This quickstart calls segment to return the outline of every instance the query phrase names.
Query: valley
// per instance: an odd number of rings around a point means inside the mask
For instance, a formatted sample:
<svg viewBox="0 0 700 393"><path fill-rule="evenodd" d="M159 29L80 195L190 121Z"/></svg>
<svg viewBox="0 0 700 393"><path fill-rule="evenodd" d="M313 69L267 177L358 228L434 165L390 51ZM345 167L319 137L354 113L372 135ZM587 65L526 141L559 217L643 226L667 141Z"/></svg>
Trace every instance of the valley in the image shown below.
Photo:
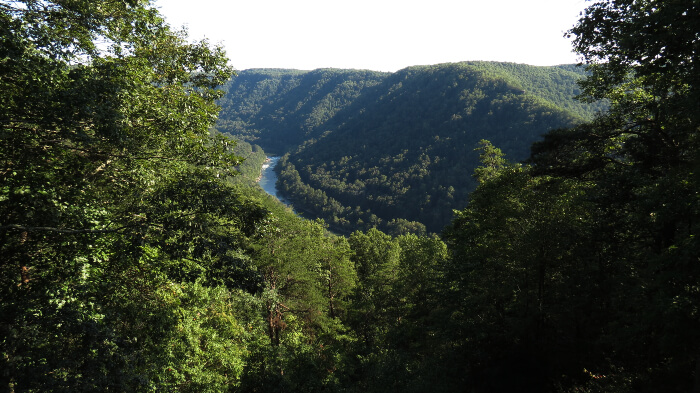
<svg viewBox="0 0 700 393"><path fill-rule="evenodd" d="M227 93L220 101L222 108L217 128L224 133L282 155L277 171L279 191L297 207L315 217L322 218L336 231L344 233L376 227L391 234L440 232L453 217L452 210L464 208L476 183L471 174L480 162L478 148L481 140L487 140L503 151L509 159L517 162L528 158L530 145L550 130L574 125L591 118L606 107L604 103L584 104L573 99L579 92L577 83L586 73L576 66L539 67L507 63L465 62L406 68L395 73L329 69L308 71L288 70L245 70L225 86Z"/></svg>
<svg viewBox="0 0 700 393"><path fill-rule="evenodd" d="M289 202L281 195L276 186L277 180L277 176L275 172L275 168L279 161L280 157L274 156L268 157L261 167L261 174L258 183L266 193L276 198L285 205L289 205Z"/></svg>
<svg viewBox="0 0 700 393"><path fill-rule="evenodd" d="M566 393L700 393L700 71L698 2L635 0L594 0L567 33L586 68L567 65L540 67L509 63L473 61L408 67L392 73L345 69L255 69L236 72L222 46L188 39L186 31L170 27L151 1L19 1L0 2L0 335L0 390L10 392L133 392L476 393L509 392Z"/></svg>

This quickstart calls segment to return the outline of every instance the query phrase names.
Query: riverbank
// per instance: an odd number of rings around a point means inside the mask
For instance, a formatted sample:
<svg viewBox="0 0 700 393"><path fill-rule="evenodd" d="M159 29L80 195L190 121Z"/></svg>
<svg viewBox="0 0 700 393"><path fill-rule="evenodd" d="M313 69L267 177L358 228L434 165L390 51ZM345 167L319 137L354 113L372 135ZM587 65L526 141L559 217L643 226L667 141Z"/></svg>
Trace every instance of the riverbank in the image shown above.
<svg viewBox="0 0 700 393"><path fill-rule="evenodd" d="M262 166L260 167L260 171L259 175L256 179L256 183L257 181L259 183L262 179L264 170L270 167L270 164L272 161L270 157L266 157L265 161L264 161Z"/></svg>
<svg viewBox="0 0 700 393"><path fill-rule="evenodd" d="M271 156L266 158L261 167L260 171L260 175L258 179L258 183L265 192L274 197L287 206L291 207L291 203L282 196L279 192L276 185L277 181L277 175L274 169L279 161L280 157L276 156Z"/></svg>

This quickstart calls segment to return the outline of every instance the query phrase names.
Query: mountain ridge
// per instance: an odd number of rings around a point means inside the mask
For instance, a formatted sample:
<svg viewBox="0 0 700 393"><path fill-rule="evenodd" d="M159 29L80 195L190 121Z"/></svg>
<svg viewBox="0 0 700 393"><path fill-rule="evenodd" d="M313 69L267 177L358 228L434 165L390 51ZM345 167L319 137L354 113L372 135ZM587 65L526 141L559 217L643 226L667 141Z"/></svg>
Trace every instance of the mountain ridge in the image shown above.
<svg viewBox="0 0 700 393"><path fill-rule="evenodd" d="M286 70L255 70L241 73L228 86L228 94L222 102L221 131L279 153L289 153L280 163L280 189L296 204L324 219L335 229L347 232L376 226L391 233L437 231L452 218L452 210L464 207L475 184L470 175L479 164L477 149L480 140L488 139L516 162L529 156L529 146L550 129L570 126L592 118L605 104L588 105L573 99L579 92L576 82L586 74L582 69L568 65L541 67L510 63L478 62L461 62L409 67L393 73L335 69L321 69L310 71Z"/></svg>

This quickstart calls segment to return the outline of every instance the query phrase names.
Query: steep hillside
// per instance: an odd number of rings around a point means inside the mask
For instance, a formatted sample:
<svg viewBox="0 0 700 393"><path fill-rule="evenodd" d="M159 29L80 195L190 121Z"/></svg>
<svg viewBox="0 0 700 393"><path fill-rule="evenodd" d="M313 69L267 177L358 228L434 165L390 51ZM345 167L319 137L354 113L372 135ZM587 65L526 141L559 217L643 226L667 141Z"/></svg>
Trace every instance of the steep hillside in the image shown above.
<svg viewBox="0 0 700 393"><path fill-rule="evenodd" d="M218 102L222 108L217 125L217 129L238 139L260 145L267 151L284 152L301 144L308 139L340 110L352 103L366 87L374 86L389 74L370 71L323 69L311 71L260 69L242 71L225 86L228 94Z"/></svg>
<svg viewBox="0 0 700 393"><path fill-rule="evenodd" d="M272 150L290 152L280 163L280 187L300 209L323 218L336 230L349 231L376 226L393 233L438 231L451 219L453 209L463 208L475 183L471 176L479 161L478 142L486 138L506 153L509 159L518 161L527 158L530 144L550 129L569 126L590 118L601 107L582 104L573 98L578 92L576 81L584 75L581 69L568 66L538 67L505 63L470 62L408 68L391 74L349 70L318 70L309 72L274 70L245 71L230 84L219 129Z"/></svg>
<svg viewBox="0 0 700 393"><path fill-rule="evenodd" d="M505 80L512 84L521 88L529 94L537 96L561 108L575 113L588 120L592 119L599 110L603 109L605 105L591 105L580 102L574 98L581 93L576 81L585 75L583 68L576 65L563 65L551 67L538 67L512 63L478 62L464 63L469 64L472 68L481 70L486 73Z"/></svg>

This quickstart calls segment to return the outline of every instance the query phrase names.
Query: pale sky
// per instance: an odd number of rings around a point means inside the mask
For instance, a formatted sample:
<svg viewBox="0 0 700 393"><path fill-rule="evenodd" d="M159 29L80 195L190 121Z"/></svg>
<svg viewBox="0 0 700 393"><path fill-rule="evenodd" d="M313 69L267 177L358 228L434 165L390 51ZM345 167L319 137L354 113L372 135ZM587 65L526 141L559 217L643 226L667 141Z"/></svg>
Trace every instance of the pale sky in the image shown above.
<svg viewBox="0 0 700 393"><path fill-rule="evenodd" d="M309 70L320 68L350 68L392 72L410 66L476 60L503 61L536 65L553 65L575 63L579 60L563 33L575 24L581 11L589 4L582 0L269 0L155 0L155 4L172 27L186 26L192 40L208 39L212 43L224 46L233 66L238 70L253 68L287 68Z"/></svg>

